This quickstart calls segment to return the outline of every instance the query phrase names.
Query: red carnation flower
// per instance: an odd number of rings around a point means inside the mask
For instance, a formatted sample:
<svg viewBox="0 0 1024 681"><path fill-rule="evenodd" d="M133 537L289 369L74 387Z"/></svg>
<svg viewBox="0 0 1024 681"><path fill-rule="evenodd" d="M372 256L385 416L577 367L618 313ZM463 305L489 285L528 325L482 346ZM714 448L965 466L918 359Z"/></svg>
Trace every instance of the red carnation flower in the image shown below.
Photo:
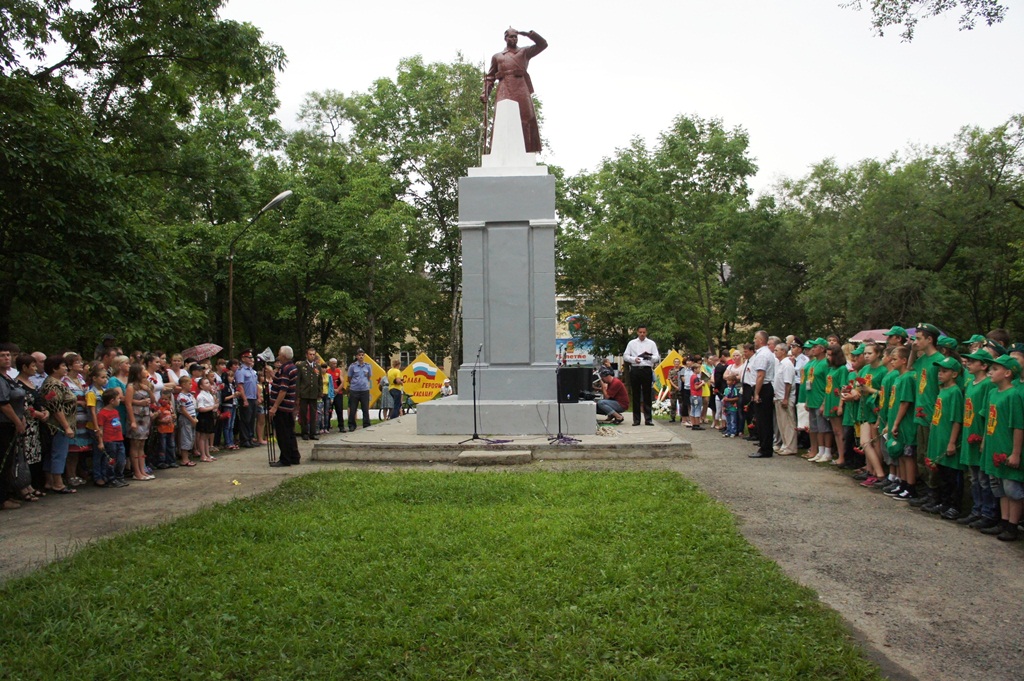
<svg viewBox="0 0 1024 681"><path fill-rule="evenodd" d="M854 446L853 449L854 453L858 455L863 455L863 449L857 446Z"/></svg>
<svg viewBox="0 0 1024 681"><path fill-rule="evenodd" d="M936 470L937 468L936 464L929 458L925 457L925 466L931 470Z"/></svg>
<svg viewBox="0 0 1024 681"><path fill-rule="evenodd" d="M996 467L1000 467L1007 463L1008 458L1009 458L1007 454L1003 453L994 453L992 459L993 457L993 462Z"/></svg>
<svg viewBox="0 0 1024 681"><path fill-rule="evenodd" d="M917 418L925 418L925 412L923 408L924 407L917 407L915 414Z"/></svg>
<svg viewBox="0 0 1024 681"><path fill-rule="evenodd" d="M867 378L863 377L859 377L856 379L857 383L863 386L867 385L869 381L868 380Z"/></svg>
<svg viewBox="0 0 1024 681"><path fill-rule="evenodd" d="M836 389L833 389L833 394L837 396L840 395L840 391L837 387Z"/></svg>
<svg viewBox="0 0 1024 681"><path fill-rule="evenodd" d="M873 409L873 413L875 414L879 413L880 409L879 407L874 407Z"/></svg>
<svg viewBox="0 0 1024 681"><path fill-rule="evenodd" d="M968 444L972 445L976 445L982 443L982 436L977 434L971 434L967 439Z"/></svg>
<svg viewBox="0 0 1024 681"><path fill-rule="evenodd" d="M830 413L834 415L838 415L838 407L833 407L830 409Z"/></svg>

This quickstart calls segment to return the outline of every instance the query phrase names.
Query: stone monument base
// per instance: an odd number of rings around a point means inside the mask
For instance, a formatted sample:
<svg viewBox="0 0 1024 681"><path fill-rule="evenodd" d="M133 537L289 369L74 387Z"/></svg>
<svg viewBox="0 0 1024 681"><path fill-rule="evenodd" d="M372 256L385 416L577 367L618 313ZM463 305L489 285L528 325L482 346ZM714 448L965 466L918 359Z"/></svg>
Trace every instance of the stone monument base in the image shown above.
<svg viewBox="0 0 1024 681"><path fill-rule="evenodd" d="M561 404L561 430L558 426L558 404L553 400L478 400L477 431L480 436L499 435L543 435L554 436L560 431L567 436L593 435L597 428L597 415L595 402ZM472 435L474 431L473 401L453 396L419 404L417 408L417 435Z"/></svg>

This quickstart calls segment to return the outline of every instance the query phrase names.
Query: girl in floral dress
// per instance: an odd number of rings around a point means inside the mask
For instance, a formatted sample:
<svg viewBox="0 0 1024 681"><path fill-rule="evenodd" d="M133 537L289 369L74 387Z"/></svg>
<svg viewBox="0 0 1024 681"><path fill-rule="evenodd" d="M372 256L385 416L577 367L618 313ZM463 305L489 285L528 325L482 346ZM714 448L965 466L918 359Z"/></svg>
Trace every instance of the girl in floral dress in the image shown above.
<svg viewBox="0 0 1024 681"><path fill-rule="evenodd" d="M91 458L92 448L91 436L86 426L89 420L89 415L85 399L88 386L84 373L84 364L82 359L77 353L67 353L64 358L68 368L68 373L64 379L64 383L76 397L76 410L74 423L75 435L69 443L66 471L67 483L73 487L78 487L86 482L79 474L79 458L81 454Z"/></svg>
<svg viewBox="0 0 1024 681"><path fill-rule="evenodd" d="M129 372L126 399L128 410L128 428L125 436L129 443L129 455L134 479L142 481L156 479L146 471L145 452L145 445L150 433L153 398L153 388L143 364L136 363L131 365Z"/></svg>

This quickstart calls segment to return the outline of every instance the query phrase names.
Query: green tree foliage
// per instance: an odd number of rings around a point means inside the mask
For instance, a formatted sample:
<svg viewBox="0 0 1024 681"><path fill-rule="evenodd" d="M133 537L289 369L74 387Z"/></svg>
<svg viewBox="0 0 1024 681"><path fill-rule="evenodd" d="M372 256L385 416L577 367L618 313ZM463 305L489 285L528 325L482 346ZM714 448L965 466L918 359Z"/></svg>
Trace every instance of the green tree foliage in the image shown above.
<svg viewBox="0 0 1024 681"><path fill-rule="evenodd" d="M4 111L0 173L0 336L49 347L66 344L86 348L101 330L113 330L128 343L139 341L177 345L195 340L203 331L206 309L189 296L194 280L184 278L189 269L164 250L177 235L165 229L171 220L216 213L221 221L237 219L239 206L203 206L194 195L211 180L246 174L244 167L230 167L209 153L224 153L233 140L203 144L197 132L210 129L199 107L236 102L261 91L263 105L273 106L273 77L284 60L279 48L261 43L258 29L217 18L220 0L100 0L84 9L65 0L20 0L0 14L0 83ZM213 186L217 202L244 204ZM262 128L250 118L246 127Z"/></svg>
<svg viewBox="0 0 1024 681"><path fill-rule="evenodd" d="M1020 115L989 131L974 127L964 128L949 145L912 151L905 159L895 155L884 161L868 160L843 169L830 160L817 164L806 177L783 182L779 189L779 206L771 233L773 257L759 264L736 248L731 286L740 316L747 323L778 324L784 320L797 326L779 328L848 335L863 329L930 320L960 338L999 326L1024 332L1020 286L1014 275L1018 254L1012 246L1024 232L1024 211L1019 208L1024 191L1024 140ZM781 283L774 291L785 293L783 300L775 300L761 281Z"/></svg>
<svg viewBox="0 0 1024 681"><path fill-rule="evenodd" d="M990 26L1003 20L1008 8L999 0L868 0L872 16L872 26L878 35L882 36L889 27L902 27L901 37L908 42L913 39L915 30L920 19L937 16L953 11L960 11L959 21L961 30L972 30L979 20ZM864 0L853 0L842 4L842 6L862 10L865 4Z"/></svg>
<svg viewBox="0 0 1024 681"><path fill-rule="evenodd" d="M651 150L639 138L604 161L598 172L568 179L562 192L558 208L563 220L559 258L560 290L573 298L574 310L589 318L588 331L602 350L621 351L637 323L646 322L652 335L698 350L714 347L724 325L724 291L731 236L742 234L749 221L745 219L749 189L746 181L757 169L747 153L748 137L742 129L726 130L721 121L679 116Z"/></svg>

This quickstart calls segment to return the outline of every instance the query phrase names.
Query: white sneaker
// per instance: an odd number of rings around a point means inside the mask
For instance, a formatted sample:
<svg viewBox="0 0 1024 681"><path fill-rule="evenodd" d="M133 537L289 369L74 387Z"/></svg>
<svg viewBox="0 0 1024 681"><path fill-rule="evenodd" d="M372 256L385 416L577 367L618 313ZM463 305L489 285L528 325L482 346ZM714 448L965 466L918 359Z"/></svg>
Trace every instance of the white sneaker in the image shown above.
<svg viewBox="0 0 1024 681"><path fill-rule="evenodd" d="M829 452L821 454L816 462L825 463L829 462L833 460L833 455Z"/></svg>

